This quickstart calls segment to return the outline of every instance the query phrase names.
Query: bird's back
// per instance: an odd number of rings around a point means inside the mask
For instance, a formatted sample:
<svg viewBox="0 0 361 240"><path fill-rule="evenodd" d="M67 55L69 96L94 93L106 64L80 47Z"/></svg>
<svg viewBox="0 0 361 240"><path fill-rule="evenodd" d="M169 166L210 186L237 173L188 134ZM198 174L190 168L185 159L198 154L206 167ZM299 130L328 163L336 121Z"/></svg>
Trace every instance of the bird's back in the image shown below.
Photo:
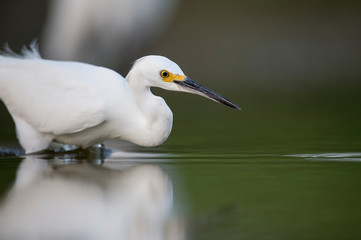
<svg viewBox="0 0 361 240"><path fill-rule="evenodd" d="M123 96L127 94L127 84L123 77L111 70L104 68L87 64L75 62L64 62L47 60L41 59L37 52L30 51L23 56L0 55L0 99L4 102L15 121L17 128L18 135L21 143L21 132L28 132L27 127L18 126L22 121L35 131L48 136L68 134L82 131L83 130L98 125L107 120L109 109L112 99L115 95Z"/></svg>

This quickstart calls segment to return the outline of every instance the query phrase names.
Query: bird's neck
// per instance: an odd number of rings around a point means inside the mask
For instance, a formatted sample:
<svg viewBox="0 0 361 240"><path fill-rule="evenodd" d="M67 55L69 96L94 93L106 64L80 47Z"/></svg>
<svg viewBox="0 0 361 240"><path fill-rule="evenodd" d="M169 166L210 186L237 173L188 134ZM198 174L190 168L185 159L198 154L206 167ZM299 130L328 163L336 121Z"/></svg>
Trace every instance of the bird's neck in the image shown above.
<svg viewBox="0 0 361 240"><path fill-rule="evenodd" d="M144 82L134 81L130 80L132 79L127 79L129 84L130 89L133 94L137 105L143 114L145 118L145 125L143 130L142 128L142 132L144 136L146 135L150 138L148 142L153 142L148 144L144 143L139 145L146 145L153 146L161 144L169 135L172 127L172 121L173 116L171 111L163 99L157 96L153 95L150 89L150 86L144 85Z"/></svg>
<svg viewBox="0 0 361 240"><path fill-rule="evenodd" d="M152 93L149 86L143 85L136 81L128 80L129 86L137 105L147 119L148 123L152 124L153 122L157 121L158 116L157 115L157 108L155 108L154 103L157 99L158 97L152 94Z"/></svg>

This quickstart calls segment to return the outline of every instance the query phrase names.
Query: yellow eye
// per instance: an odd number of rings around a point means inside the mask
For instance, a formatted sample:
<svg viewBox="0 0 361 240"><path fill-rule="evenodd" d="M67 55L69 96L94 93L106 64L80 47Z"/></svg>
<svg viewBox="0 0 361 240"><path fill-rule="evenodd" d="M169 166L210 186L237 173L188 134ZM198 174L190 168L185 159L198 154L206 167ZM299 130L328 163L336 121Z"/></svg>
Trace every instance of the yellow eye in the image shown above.
<svg viewBox="0 0 361 240"><path fill-rule="evenodd" d="M160 74L162 78L166 78L169 77L169 72L165 70L162 70L160 73Z"/></svg>

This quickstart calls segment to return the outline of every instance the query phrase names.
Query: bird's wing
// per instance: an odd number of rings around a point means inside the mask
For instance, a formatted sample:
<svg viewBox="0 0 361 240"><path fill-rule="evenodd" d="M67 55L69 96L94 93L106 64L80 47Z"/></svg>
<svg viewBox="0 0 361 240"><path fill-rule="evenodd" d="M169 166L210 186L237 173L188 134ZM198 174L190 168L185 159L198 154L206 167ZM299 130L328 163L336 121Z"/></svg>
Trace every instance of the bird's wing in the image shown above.
<svg viewBox="0 0 361 240"><path fill-rule="evenodd" d="M9 58L6 60L0 58L0 97L5 103L11 113L24 120L34 128L43 133L50 133L55 135L59 135L77 132L97 125L107 120L107 115L109 103L108 98L109 91L113 91L115 82L124 80L120 75L108 69L80 63L70 62L61 62L38 59L27 59Z"/></svg>

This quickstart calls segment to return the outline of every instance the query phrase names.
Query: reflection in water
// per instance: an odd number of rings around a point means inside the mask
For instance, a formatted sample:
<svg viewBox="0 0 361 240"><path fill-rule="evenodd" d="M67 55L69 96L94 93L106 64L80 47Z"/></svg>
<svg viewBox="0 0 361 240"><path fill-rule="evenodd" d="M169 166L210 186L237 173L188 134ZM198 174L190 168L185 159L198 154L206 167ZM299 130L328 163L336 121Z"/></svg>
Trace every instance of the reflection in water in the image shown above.
<svg viewBox="0 0 361 240"><path fill-rule="evenodd" d="M73 163L71 164L59 164L59 159L46 161L35 156L27 156L22 162L18 169L15 183L1 204L0 211L0 239L130 239L183 239L182 231L178 220L172 215L172 185L170 179L163 169L155 165L138 165L119 170L110 169L87 161L80 162L73 159L63 159L64 163Z"/></svg>
<svg viewBox="0 0 361 240"><path fill-rule="evenodd" d="M326 153L306 154L297 154L287 155L285 156L292 157L303 158L308 160L317 161L333 161L352 162L360 162L361 160L361 153L359 152L351 152L347 153Z"/></svg>

